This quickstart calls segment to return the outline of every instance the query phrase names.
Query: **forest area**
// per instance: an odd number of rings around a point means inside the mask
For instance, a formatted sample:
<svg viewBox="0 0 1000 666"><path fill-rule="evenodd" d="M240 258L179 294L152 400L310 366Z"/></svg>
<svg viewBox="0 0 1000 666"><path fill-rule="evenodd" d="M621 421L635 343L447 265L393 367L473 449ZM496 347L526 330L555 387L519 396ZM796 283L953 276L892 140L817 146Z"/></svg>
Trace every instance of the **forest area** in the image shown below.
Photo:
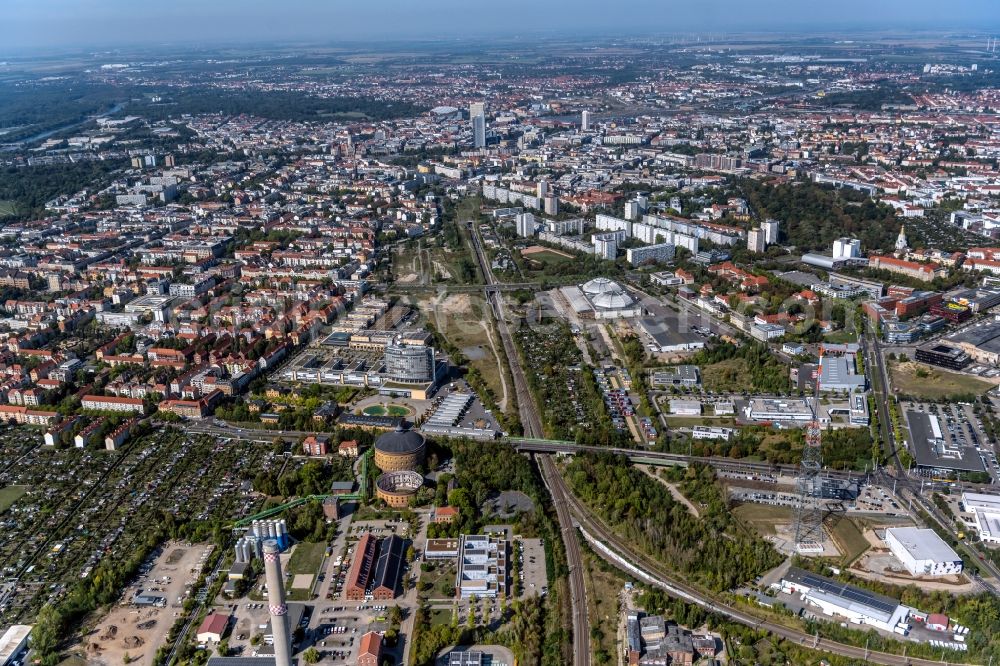
<svg viewBox="0 0 1000 666"><path fill-rule="evenodd" d="M756 393L785 394L791 390L791 383L788 373L788 367L769 351L766 345L754 342L738 346L728 342L700 350L686 362L702 367L705 389L719 391L748 391Z"/></svg>
<svg viewBox="0 0 1000 666"><path fill-rule="evenodd" d="M760 218L773 218L781 221L784 242L801 250L829 252L835 239L845 236L861 239L863 250L892 250L901 225L892 207L876 203L864 193L818 185L809 181L775 184L742 179L738 185L752 209L758 211Z"/></svg>
<svg viewBox="0 0 1000 666"><path fill-rule="evenodd" d="M160 120L185 113L194 114L220 113L228 115L246 114L274 120L282 120L302 122L315 121L329 121L340 115L351 115L372 120L383 120L416 116L427 109L404 101L387 101L374 98L350 97L320 98L304 92L223 90L204 87L183 90L171 90L163 95L163 102L140 101L129 105L129 113L142 116L150 120Z"/></svg>
<svg viewBox="0 0 1000 666"><path fill-rule="evenodd" d="M690 582L717 592L732 589L780 563L782 558L769 544L756 535L740 528L729 509L724 491L710 467L696 465L676 472L684 476L676 479L684 495L700 507L698 516L693 515L684 504L675 500L667 486L630 465L625 458L608 454L575 456L566 468L566 477L574 494L583 501L623 538L635 543L640 549L671 568Z"/></svg>
<svg viewBox="0 0 1000 666"><path fill-rule="evenodd" d="M694 440L687 437L673 437L659 443L660 449L670 453L689 454L700 457L719 456L738 459L752 456L774 464L792 465L800 463L804 443L804 435L801 429L778 431L760 426L749 426L738 429L730 441ZM871 457L873 442L870 430L866 428L829 428L823 431L822 446L824 465L833 469L851 469L860 471L871 465Z"/></svg>
<svg viewBox="0 0 1000 666"><path fill-rule="evenodd" d="M111 173L127 166L127 161L123 160L87 161L67 164L20 167L12 166L0 168L0 202L11 202L11 210L0 208L0 220L8 218L23 219L40 215L46 202L61 194L72 194L84 189L94 191L111 180Z"/></svg>

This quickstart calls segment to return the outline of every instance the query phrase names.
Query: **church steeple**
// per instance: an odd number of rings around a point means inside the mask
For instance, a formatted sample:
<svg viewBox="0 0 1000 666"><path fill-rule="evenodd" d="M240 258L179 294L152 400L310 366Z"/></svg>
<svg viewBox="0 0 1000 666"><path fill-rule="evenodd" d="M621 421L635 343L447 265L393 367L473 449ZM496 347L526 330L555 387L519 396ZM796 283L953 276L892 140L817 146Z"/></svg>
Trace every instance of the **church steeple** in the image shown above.
<svg viewBox="0 0 1000 666"><path fill-rule="evenodd" d="M900 231L895 244L895 249L898 251L904 251L908 249L908 244L905 232L905 225L903 225Z"/></svg>

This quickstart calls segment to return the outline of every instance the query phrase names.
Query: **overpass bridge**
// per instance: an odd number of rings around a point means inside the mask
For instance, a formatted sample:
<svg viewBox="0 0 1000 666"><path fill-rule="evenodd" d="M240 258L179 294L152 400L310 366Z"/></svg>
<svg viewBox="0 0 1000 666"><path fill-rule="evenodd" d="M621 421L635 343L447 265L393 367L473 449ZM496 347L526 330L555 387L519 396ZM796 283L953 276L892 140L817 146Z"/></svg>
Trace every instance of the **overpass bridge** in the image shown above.
<svg viewBox="0 0 1000 666"><path fill-rule="evenodd" d="M701 463L712 467L721 472L752 475L774 475L797 476L799 467L792 465L781 465L765 462L716 457L704 457L646 450L582 445L572 441L517 437L510 437L503 440L521 452L554 454L597 453L601 452L622 455L635 463L662 466L688 466L692 463ZM824 469L823 474L832 478L856 479L863 478L865 474L855 471Z"/></svg>

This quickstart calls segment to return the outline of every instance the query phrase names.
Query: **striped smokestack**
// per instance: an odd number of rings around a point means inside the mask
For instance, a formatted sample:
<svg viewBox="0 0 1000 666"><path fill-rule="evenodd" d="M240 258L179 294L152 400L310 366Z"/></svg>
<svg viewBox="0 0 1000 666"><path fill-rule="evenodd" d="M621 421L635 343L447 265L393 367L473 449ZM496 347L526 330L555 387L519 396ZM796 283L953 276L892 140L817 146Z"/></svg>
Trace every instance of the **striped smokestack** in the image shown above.
<svg viewBox="0 0 1000 666"><path fill-rule="evenodd" d="M266 540L263 545L263 555L265 566L265 576L268 593L274 647L275 661L276 666L291 666L291 645L283 584L283 579L279 557L279 546L275 540Z"/></svg>

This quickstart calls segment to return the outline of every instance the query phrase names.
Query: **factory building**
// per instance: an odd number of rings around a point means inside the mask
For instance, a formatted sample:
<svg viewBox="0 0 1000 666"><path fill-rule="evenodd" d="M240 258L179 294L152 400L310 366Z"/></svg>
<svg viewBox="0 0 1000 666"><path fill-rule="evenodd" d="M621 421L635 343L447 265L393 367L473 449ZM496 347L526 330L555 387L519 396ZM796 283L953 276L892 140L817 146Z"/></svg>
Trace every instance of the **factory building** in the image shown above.
<svg viewBox="0 0 1000 666"><path fill-rule="evenodd" d="M363 601L376 563L377 549L377 539L370 533L366 533L361 538L355 548L354 554L344 587L344 593L345 599L355 601Z"/></svg>
<svg viewBox="0 0 1000 666"><path fill-rule="evenodd" d="M394 534L382 540L379 546L379 554L372 582L372 597L377 600L390 600L395 598L401 582L403 573L405 540Z"/></svg>
<svg viewBox="0 0 1000 666"><path fill-rule="evenodd" d="M962 559L933 530L913 527L887 528L885 540L893 554L913 576L943 576L960 574L963 569Z"/></svg>
<svg viewBox="0 0 1000 666"><path fill-rule="evenodd" d="M404 557L406 541L397 535L392 535L380 541L370 533L366 533L357 544L344 589L344 595L347 600L362 601L368 599L389 600L394 599L401 585L405 561Z"/></svg>
<svg viewBox="0 0 1000 666"><path fill-rule="evenodd" d="M782 593L794 595L809 606L815 608L820 614L843 619L852 624L871 626L886 631L893 631L897 626L905 625L911 610L894 599L812 573L797 567L791 567L783 577L778 585Z"/></svg>

